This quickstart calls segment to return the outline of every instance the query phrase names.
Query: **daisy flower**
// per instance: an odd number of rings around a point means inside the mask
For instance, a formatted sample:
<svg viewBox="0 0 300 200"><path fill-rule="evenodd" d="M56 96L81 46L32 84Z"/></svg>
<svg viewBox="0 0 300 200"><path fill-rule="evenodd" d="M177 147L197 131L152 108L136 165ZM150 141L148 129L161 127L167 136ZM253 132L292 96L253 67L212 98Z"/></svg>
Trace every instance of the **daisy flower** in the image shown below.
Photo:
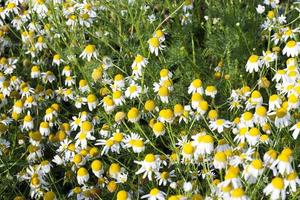
<svg viewBox="0 0 300 200"><path fill-rule="evenodd" d="M217 130L218 133L222 133L224 130L224 128L229 128L231 124L229 121L222 119L218 119L214 121L210 121L210 123L209 128L213 131Z"/></svg>
<svg viewBox="0 0 300 200"><path fill-rule="evenodd" d="M259 57L260 56L255 55L251 55L248 60L246 64L246 72L252 73L254 72L258 72L261 67L261 61Z"/></svg>
<svg viewBox="0 0 300 200"><path fill-rule="evenodd" d="M39 78L41 74L40 68L37 66L33 66L31 69L31 78Z"/></svg>
<svg viewBox="0 0 300 200"><path fill-rule="evenodd" d="M171 178L174 177L176 177L175 172L173 169L171 172L166 171L160 172L156 174L156 180L158 181L158 185L161 185L166 186L167 184L172 182Z"/></svg>
<svg viewBox="0 0 300 200"><path fill-rule="evenodd" d="M143 174L143 179L147 177L150 181L152 181L152 177L153 173L158 173L160 168L160 165L159 158L157 158L153 153L152 155L151 153L146 155L143 161L133 161L137 164L142 166L141 167L135 174Z"/></svg>
<svg viewBox="0 0 300 200"><path fill-rule="evenodd" d="M158 91L158 96L159 96L161 101L164 103L168 103L169 101L170 92L168 88L164 86L161 86Z"/></svg>
<svg viewBox="0 0 300 200"><path fill-rule="evenodd" d="M174 119L174 114L172 109L162 109L159 113L159 115L158 120L162 122L162 123L166 122L168 123L172 123Z"/></svg>
<svg viewBox="0 0 300 200"><path fill-rule="evenodd" d="M135 123L139 121L141 116L140 115L139 111L136 107L132 107L128 112L127 114L128 120L129 121L133 123Z"/></svg>
<svg viewBox="0 0 300 200"><path fill-rule="evenodd" d="M87 183L86 182L89 180L89 176L90 177L88 172L86 168L82 167L78 169L77 174L77 181L79 185L83 185Z"/></svg>
<svg viewBox="0 0 300 200"><path fill-rule="evenodd" d="M144 67L148 64L148 60L139 54L135 57L135 59L133 63L132 63L131 67L136 67L134 66L140 67Z"/></svg>
<svg viewBox="0 0 300 200"><path fill-rule="evenodd" d="M287 42L286 45L282 51L283 55L285 55L285 54L289 57L294 57L298 56L298 55L300 51L300 46L299 42L293 41L295 40L291 40Z"/></svg>
<svg viewBox="0 0 300 200"><path fill-rule="evenodd" d="M192 137L193 141L192 143L195 148L195 154L196 156L201 155L211 154L213 152L214 148L214 142L213 137L204 133L199 133L193 136Z"/></svg>
<svg viewBox="0 0 300 200"><path fill-rule="evenodd" d="M297 190L297 184L299 187L300 183L300 180L297 173L296 172L292 172L288 174L284 181L285 182L285 186L288 187L290 187L292 192L296 192Z"/></svg>
<svg viewBox="0 0 300 200"><path fill-rule="evenodd" d="M195 79L190 85L188 89L188 93L190 94L193 93L198 93L202 95L204 92L202 85L202 81L199 79Z"/></svg>
<svg viewBox="0 0 300 200"><path fill-rule="evenodd" d="M216 94L217 94L217 90L215 86L207 86L205 90L205 94L206 96L210 96L211 98L215 98Z"/></svg>
<svg viewBox="0 0 300 200"><path fill-rule="evenodd" d="M221 151L217 151L219 152L215 153L213 162L213 166L217 169L225 169L227 165L227 157L225 153Z"/></svg>
<svg viewBox="0 0 300 200"><path fill-rule="evenodd" d="M86 99L87 99L87 102L89 110L91 111L95 109L98 103L98 99L97 98L94 94L89 94L91 95L88 95Z"/></svg>
<svg viewBox="0 0 300 200"><path fill-rule="evenodd" d="M138 84L137 84L133 82L132 82L128 88L127 88L125 92L125 96L128 98L133 99L139 96L142 91L141 85L140 87Z"/></svg>
<svg viewBox="0 0 300 200"><path fill-rule="evenodd" d="M290 114L285 108L281 107L282 108L277 109L276 113L274 114L276 114L275 121L275 126L278 128L287 127L290 123L290 118L291 118Z"/></svg>
<svg viewBox="0 0 300 200"><path fill-rule="evenodd" d="M65 61L62 59L60 54L55 54L53 57L53 64L57 65L58 66L63 62Z"/></svg>
<svg viewBox="0 0 300 200"><path fill-rule="evenodd" d="M285 189L286 187L283 179L279 177L275 177L264 189L263 191L268 197L270 194L270 199L272 200L281 199L285 199L286 197L286 193Z"/></svg>
<svg viewBox="0 0 300 200"><path fill-rule="evenodd" d="M130 135L125 137L124 141L126 149L127 148L132 148L133 152L136 153L140 153L144 151L145 149L145 144L143 140L144 139L139 136L139 135L135 133L131 133Z"/></svg>
<svg viewBox="0 0 300 200"><path fill-rule="evenodd" d="M155 200L165 200L166 193L163 192L156 188L153 188L149 193L149 194L144 195L140 198L142 199Z"/></svg>
<svg viewBox="0 0 300 200"><path fill-rule="evenodd" d="M89 62L93 56L96 60L97 59L97 55L98 53L96 49L96 47L97 46L93 45L90 44L86 46L84 50L80 55L79 57L85 59L87 59Z"/></svg>
<svg viewBox="0 0 300 200"><path fill-rule="evenodd" d="M150 52L155 54L157 57L158 55L159 50L162 50L164 47L161 43L159 39L160 38L154 37L153 37L148 40L149 48Z"/></svg>

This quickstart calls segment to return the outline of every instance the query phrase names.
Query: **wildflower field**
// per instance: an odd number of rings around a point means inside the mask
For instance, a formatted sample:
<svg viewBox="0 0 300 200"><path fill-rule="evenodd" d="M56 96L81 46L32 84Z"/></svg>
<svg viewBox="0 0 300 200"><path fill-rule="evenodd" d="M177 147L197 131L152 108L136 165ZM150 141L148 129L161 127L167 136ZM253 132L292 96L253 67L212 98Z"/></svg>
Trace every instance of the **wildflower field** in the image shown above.
<svg viewBox="0 0 300 200"><path fill-rule="evenodd" d="M300 199L300 90L300 1L294 0L92 0L0 0L0 199L26 200L32 199L55 200L75 199L80 200L133 200L137 199L156 200L213 200Z"/></svg>

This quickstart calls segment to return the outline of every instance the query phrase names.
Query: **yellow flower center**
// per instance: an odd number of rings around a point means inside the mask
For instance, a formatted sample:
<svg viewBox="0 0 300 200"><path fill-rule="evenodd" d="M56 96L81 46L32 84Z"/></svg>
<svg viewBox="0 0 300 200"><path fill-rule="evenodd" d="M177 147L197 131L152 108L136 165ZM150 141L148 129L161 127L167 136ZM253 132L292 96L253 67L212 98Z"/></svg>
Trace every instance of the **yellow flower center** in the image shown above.
<svg viewBox="0 0 300 200"><path fill-rule="evenodd" d="M117 200L127 200L128 196L128 193L124 190L122 190L118 192L117 195Z"/></svg>
<svg viewBox="0 0 300 200"><path fill-rule="evenodd" d="M154 38L149 39L149 41L148 41L150 45L151 46L155 48L158 48L160 44L159 39L156 37L152 37Z"/></svg>
<svg viewBox="0 0 300 200"><path fill-rule="evenodd" d="M121 169L120 165L116 163L113 163L110 165L109 172L110 175L118 173L122 170Z"/></svg>
<svg viewBox="0 0 300 200"><path fill-rule="evenodd" d="M284 187L284 182L282 178L277 177L273 179L271 183L273 187L279 190L282 190Z"/></svg>
<svg viewBox="0 0 300 200"><path fill-rule="evenodd" d="M77 175L80 176L85 176L89 173L88 172L84 167L82 167L77 171Z"/></svg>
<svg viewBox="0 0 300 200"><path fill-rule="evenodd" d="M244 196L245 194L244 190L241 188L236 188L238 189L233 189L231 192L231 196L235 198L240 198Z"/></svg>
<svg viewBox="0 0 300 200"><path fill-rule="evenodd" d="M89 103L91 103L96 102L96 98L97 99L95 95L91 94L89 96L88 94L87 101Z"/></svg>
<svg viewBox="0 0 300 200"><path fill-rule="evenodd" d="M160 190L159 190L156 188L155 188L151 190L150 193L151 196L155 196L159 194Z"/></svg>
<svg viewBox="0 0 300 200"><path fill-rule="evenodd" d="M139 115L139 110L138 109L134 107L135 108L131 108L128 113L127 116L129 119L134 119L138 117Z"/></svg>
<svg viewBox="0 0 300 200"><path fill-rule="evenodd" d="M80 154L76 154L73 159L73 161L76 165L77 164L81 163L82 159L82 156Z"/></svg>
<svg viewBox="0 0 300 200"><path fill-rule="evenodd" d="M136 92L137 90L137 86L136 85L132 85L129 87L129 91L131 94Z"/></svg>
<svg viewBox="0 0 300 200"><path fill-rule="evenodd" d="M254 160L253 160L251 164L254 168L258 170L263 168L263 164L261 160L257 159L256 159Z"/></svg>
<svg viewBox="0 0 300 200"><path fill-rule="evenodd" d="M225 162L227 159L227 157L225 153L223 152L217 152L214 157L215 159L216 160L220 162Z"/></svg>
<svg viewBox="0 0 300 200"><path fill-rule="evenodd" d="M286 116L287 112L286 109L282 108L279 108L276 112L276 116L279 118L284 118L282 117Z"/></svg>
<svg viewBox="0 0 300 200"><path fill-rule="evenodd" d="M202 86L202 81L199 79L197 79L193 81L192 84L193 87L198 88Z"/></svg>
<svg viewBox="0 0 300 200"><path fill-rule="evenodd" d="M266 116L267 111L265 107L263 106L259 106L256 110L257 115L262 116Z"/></svg>
<svg viewBox="0 0 300 200"><path fill-rule="evenodd" d="M260 56L255 55L251 55L249 58L249 62L254 63L256 63L258 61L259 57Z"/></svg>
<svg viewBox="0 0 300 200"><path fill-rule="evenodd" d="M292 48L296 46L296 41L292 40L288 42L287 42L286 46L287 44L287 47Z"/></svg>
<svg viewBox="0 0 300 200"><path fill-rule="evenodd" d="M95 45L87 45L84 50L87 54L92 54L95 50Z"/></svg>
<svg viewBox="0 0 300 200"><path fill-rule="evenodd" d="M245 121L249 121L252 120L253 116L254 115L250 112L245 112L243 115L243 117Z"/></svg>
<svg viewBox="0 0 300 200"><path fill-rule="evenodd" d="M134 61L137 63L141 63L144 59L143 56L139 55L136 56Z"/></svg>
<svg viewBox="0 0 300 200"><path fill-rule="evenodd" d="M152 154L147 154L145 157L144 161L149 162L150 163L155 161L155 156Z"/></svg>
<svg viewBox="0 0 300 200"><path fill-rule="evenodd" d="M163 86L159 88L159 90L158 95L164 97L169 96L169 89L167 87Z"/></svg>
<svg viewBox="0 0 300 200"><path fill-rule="evenodd" d="M153 130L156 132L160 132L164 131L165 128L163 123L162 122L158 122L153 125Z"/></svg>
<svg viewBox="0 0 300 200"><path fill-rule="evenodd" d="M145 103L144 107L146 111L153 111L155 107L155 102L152 100L147 100Z"/></svg>
<svg viewBox="0 0 300 200"><path fill-rule="evenodd" d="M258 136L260 133L259 129L254 127L255 128L251 128L249 132L249 135L252 136Z"/></svg>
<svg viewBox="0 0 300 200"><path fill-rule="evenodd" d="M123 134L118 132L119 133L115 133L113 137L114 141L119 143L120 142L123 140Z"/></svg>
<svg viewBox="0 0 300 200"><path fill-rule="evenodd" d="M82 123L81 128L83 132L88 132L92 130L93 126L91 122L87 121L86 121Z"/></svg>

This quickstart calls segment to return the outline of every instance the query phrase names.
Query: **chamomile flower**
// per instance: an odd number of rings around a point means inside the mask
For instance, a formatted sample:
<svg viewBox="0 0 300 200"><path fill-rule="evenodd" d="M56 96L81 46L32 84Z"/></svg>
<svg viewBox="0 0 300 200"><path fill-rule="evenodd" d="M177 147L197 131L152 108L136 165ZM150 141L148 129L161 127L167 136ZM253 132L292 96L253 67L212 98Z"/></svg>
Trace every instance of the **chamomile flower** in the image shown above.
<svg viewBox="0 0 300 200"><path fill-rule="evenodd" d="M88 59L86 60L89 61L93 58L92 57L96 59L97 59L97 55L98 53L96 49L96 46L94 45L88 44L90 45L87 45L84 49L84 51L80 54L79 58L80 57L84 59Z"/></svg>
<svg viewBox="0 0 300 200"><path fill-rule="evenodd" d="M162 80L166 80L171 79L173 75L172 72L165 68L161 70L160 71L160 79Z"/></svg>
<svg viewBox="0 0 300 200"><path fill-rule="evenodd" d="M293 41L295 40L291 40L287 42L285 47L284 48L282 52L284 56L285 54L289 57L294 57L298 56L298 55L300 51L300 46L299 42Z"/></svg>
<svg viewBox="0 0 300 200"><path fill-rule="evenodd" d="M231 184L233 188L238 188L242 186L241 181L239 175L240 171L238 167L230 166L227 170L225 176L225 180L219 184L221 185L219 186L227 186Z"/></svg>
<svg viewBox="0 0 300 200"><path fill-rule="evenodd" d="M37 66L33 66L31 69L31 78L39 78L41 74L40 68Z"/></svg>
<svg viewBox="0 0 300 200"><path fill-rule="evenodd" d="M131 196L130 193L124 190L120 190L117 194L117 200L131 200Z"/></svg>
<svg viewBox="0 0 300 200"><path fill-rule="evenodd" d="M245 191L241 188L237 188L235 189L234 189L230 191L230 196L231 194L230 200L247 200L249 199L245 193Z"/></svg>
<svg viewBox="0 0 300 200"><path fill-rule="evenodd" d="M254 123L261 125L265 124L267 121L268 120L267 115L267 109L263 106L258 106L257 108L256 106L255 115L254 113L253 119Z"/></svg>
<svg viewBox="0 0 300 200"><path fill-rule="evenodd" d="M290 124L290 118L291 118L290 114L285 108L281 107L282 108L277 109L275 115L276 113L275 122L275 126L279 128L286 127Z"/></svg>
<svg viewBox="0 0 300 200"><path fill-rule="evenodd" d="M65 61L62 59L60 54L55 54L53 57L53 64L57 65L58 66Z"/></svg>
<svg viewBox="0 0 300 200"><path fill-rule="evenodd" d="M144 67L148 64L148 60L139 54L135 57L135 59L133 63L132 63L131 67L137 66L138 67Z"/></svg>
<svg viewBox="0 0 300 200"><path fill-rule="evenodd" d="M217 90L215 86L207 86L205 90L205 94L206 96L210 96L211 98L215 98L216 94L217 94Z"/></svg>
<svg viewBox="0 0 300 200"><path fill-rule="evenodd" d="M172 110L170 109L163 109L159 112L159 116L158 120L164 123L164 122L171 123L173 122L174 118L174 114Z"/></svg>
<svg viewBox="0 0 300 200"><path fill-rule="evenodd" d="M272 111L277 109L280 108L282 102L279 96L275 94L273 96L272 94L269 98L269 111Z"/></svg>
<svg viewBox="0 0 300 200"><path fill-rule="evenodd" d="M130 136L126 136L125 140L124 138L125 147L128 148L132 148L133 152L136 153L140 153L144 151L145 149L145 143L141 137L137 134L135 133L131 133Z"/></svg>
<svg viewBox="0 0 300 200"><path fill-rule="evenodd" d="M112 163L109 168L108 173L110 177L116 179L116 181L123 183L126 182L127 178L127 174L124 172L124 168L120 168L122 167L117 163Z"/></svg>
<svg viewBox="0 0 300 200"><path fill-rule="evenodd" d="M255 55L251 55L248 60L246 66L246 72L252 73L254 72L258 72L261 67L261 61L259 57L260 56Z"/></svg>
<svg viewBox="0 0 300 200"><path fill-rule="evenodd" d="M193 142L192 142L196 149L195 150L195 155L202 155L211 154L213 152L214 148L214 141L213 137L207 134L203 133L199 133L193 136L192 135Z"/></svg>
<svg viewBox="0 0 300 200"><path fill-rule="evenodd" d="M164 47L161 43L159 39L160 38L154 37L153 37L148 40L149 48L150 52L156 55L157 57L158 55L159 50L162 50Z"/></svg>
<svg viewBox="0 0 300 200"><path fill-rule="evenodd" d="M91 111L95 109L98 103L98 99L97 98L94 94L91 94L87 96L87 102L89 110Z"/></svg>
<svg viewBox="0 0 300 200"><path fill-rule="evenodd" d="M141 165L141 168L136 172L137 176L139 174L143 174L143 178L147 178L146 177L151 181L152 181L152 176L154 173L158 173L160 168L160 164L159 160L155 155L150 153L146 155L143 161L133 161L137 164Z"/></svg>
<svg viewBox="0 0 300 200"><path fill-rule="evenodd" d="M270 197L272 200L279 199L285 199L286 197L286 193L285 189L286 187L283 179L279 177L276 177L272 179L271 183L270 183L264 188L263 192L268 196L270 195Z"/></svg>
<svg viewBox="0 0 300 200"><path fill-rule="evenodd" d="M28 131L33 129L34 128L33 119L31 115L30 114L29 112L23 119L23 124L22 129Z"/></svg>
<svg viewBox="0 0 300 200"><path fill-rule="evenodd" d="M142 199L155 200L165 200L166 192L165 194L162 190L161 192L158 188L153 188L149 193L149 194L144 195L140 198Z"/></svg>
<svg viewBox="0 0 300 200"><path fill-rule="evenodd" d="M142 91L141 85L140 87L138 84L137 84L133 82L132 82L128 88L127 88L125 92L125 96L128 98L133 99L139 96Z"/></svg>
<svg viewBox="0 0 300 200"><path fill-rule="evenodd" d="M218 130L217 131L218 133L222 133L224 130L225 129L230 127L231 123L229 121L222 119L218 119L214 121L210 121L210 125L209 126L212 131Z"/></svg>
<svg viewBox="0 0 300 200"><path fill-rule="evenodd" d="M253 129L252 127L246 135L247 143L248 141L249 145L254 146L258 143L260 138L261 134L258 128L253 127Z"/></svg>
<svg viewBox="0 0 300 200"><path fill-rule="evenodd" d="M140 117L140 113L139 110L135 107L133 107L128 111L127 116L129 121L133 123L135 123L139 121L141 116Z"/></svg>
<svg viewBox="0 0 300 200"><path fill-rule="evenodd" d="M157 137L161 136L165 134L165 127L163 123L161 122L157 122L153 125L152 129L154 133L155 136Z"/></svg>
<svg viewBox="0 0 300 200"><path fill-rule="evenodd" d="M159 96L161 101L164 103L168 103L169 101L170 92L168 88L169 87L161 86L158 91L158 96Z"/></svg>
<svg viewBox="0 0 300 200"><path fill-rule="evenodd" d="M247 166L246 167L243 173L243 174L245 178L248 182L248 183L252 184L256 183L257 179L262 175L264 168L263 162L259 159L255 159L253 160L252 160L251 164Z"/></svg>
<svg viewBox="0 0 300 200"><path fill-rule="evenodd" d="M118 90L114 91L112 95L114 103L116 104L114 105L120 106L118 105L123 105L125 102L125 98L123 96L122 92Z"/></svg>
<svg viewBox="0 0 300 200"><path fill-rule="evenodd" d="M296 172L292 172L288 174L284 181L285 182L285 186L288 187L290 187L292 192L296 192L297 190L297 184L299 187L300 183L300 180L297 173Z"/></svg>
<svg viewBox="0 0 300 200"><path fill-rule="evenodd" d="M90 177L88 172L86 168L82 167L78 169L77 174L77 181L79 185L83 185L87 183L86 182L89 180L89 176Z"/></svg>
<svg viewBox="0 0 300 200"><path fill-rule="evenodd" d="M215 153L214 158L213 164L216 169L225 169L227 165L227 157L225 153L221 151L217 151L219 152Z"/></svg>
<svg viewBox="0 0 300 200"><path fill-rule="evenodd" d="M190 85L188 89L188 93L190 94L193 93L198 93L202 95L204 92L202 85L202 81L199 79L195 79Z"/></svg>
<svg viewBox="0 0 300 200"><path fill-rule="evenodd" d="M171 180L172 177L176 177L175 172L174 170L170 171L171 172L166 171L160 172L156 174L156 180L158 181L158 185L161 185L166 186L167 184L172 182L172 178Z"/></svg>
<svg viewBox="0 0 300 200"><path fill-rule="evenodd" d="M292 153L290 149L285 150L287 151L282 151L279 156L278 156L276 161L272 164L271 168L274 168L276 165L276 167L281 175L282 173L282 175L291 173L293 170L291 163L292 158L291 153Z"/></svg>
<svg viewBox="0 0 300 200"><path fill-rule="evenodd" d="M105 96L101 101L102 104L104 108L105 112L110 113L114 110L116 106L113 99L109 96Z"/></svg>

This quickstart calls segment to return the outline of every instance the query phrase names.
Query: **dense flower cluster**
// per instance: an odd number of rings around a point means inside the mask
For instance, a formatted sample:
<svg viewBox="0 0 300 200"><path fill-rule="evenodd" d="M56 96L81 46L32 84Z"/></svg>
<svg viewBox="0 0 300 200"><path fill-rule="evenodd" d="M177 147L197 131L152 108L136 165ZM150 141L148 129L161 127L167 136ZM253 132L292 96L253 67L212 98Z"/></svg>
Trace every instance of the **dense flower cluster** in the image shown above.
<svg viewBox="0 0 300 200"><path fill-rule="evenodd" d="M103 4L95 1L29 0L8 0L0 10L0 47L1 52L0 65L0 156L4 159L17 153L21 165L12 177L18 181L16 199L92 199L115 199L119 200L142 199L156 200L215 199L238 200L255 199L257 192L269 199L297 198L299 194L299 160L295 159L295 149L300 131L299 111L300 101L300 77L298 58L300 51L298 19L300 10L294 7L288 8L277 0L264 0L255 10L266 18L260 28L266 47L262 52L251 54L240 71L251 75L255 82L231 90L231 96L220 96L221 85L205 83L205 78L192 77L182 94L175 93L175 79L181 78L167 66L160 67L159 76L155 77L149 66L154 60L164 59L163 55L168 49L168 38L173 32L161 28L174 14L179 13L181 27L191 23L195 1L189 0L182 1L151 34L148 40L140 41L142 47L139 52L131 52L130 63L125 70L113 59L101 53L102 47L96 39L103 38L105 44L122 56L122 49L116 50L114 46L105 43L105 38L110 32L95 31L94 27L99 21L99 14L111 9L110 0ZM225 64L221 60L214 70L221 76ZM152 24L157 20L155 14L149 14L148 23ZM151 8L147 5L138 9L145 13ZM135 6L136 1L126 1L126 6ZM185 101L178 101L177 96L186 96ZM123 9L121 15L133 15ZM52 14L60 10L60 15ZM154 76L148 81L147 76Z"/></svg>

